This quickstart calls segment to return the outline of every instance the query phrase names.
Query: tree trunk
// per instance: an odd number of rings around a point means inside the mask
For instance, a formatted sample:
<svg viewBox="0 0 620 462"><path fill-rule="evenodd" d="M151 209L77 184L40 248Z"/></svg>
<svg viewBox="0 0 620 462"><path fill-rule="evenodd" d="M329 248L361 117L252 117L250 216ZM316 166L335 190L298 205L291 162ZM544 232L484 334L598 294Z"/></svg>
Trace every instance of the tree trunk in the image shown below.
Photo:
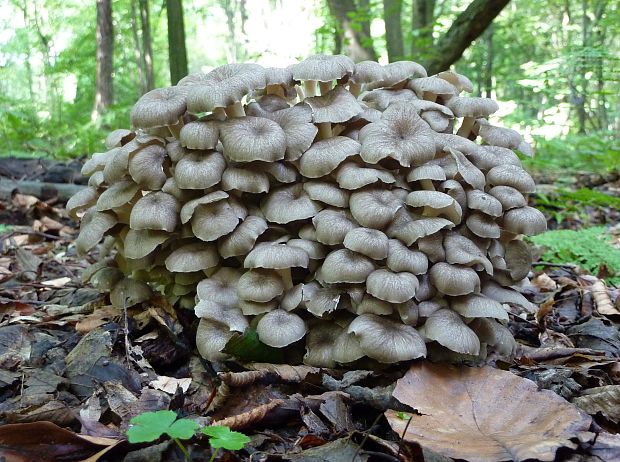
<svg viewBox="0 0 620 462"><path fill-rule="evenodd" d="M466 9L455 20L448 31L439 39L434 47L433 57L424 63L429 75L446 70L461 57L464 51L473 41L479 37L495 18L509 2L511 0L473 0Z"/></svg>
<svg viewBox="0 0 620 462"><path fill-rule="evenodd" d="M493 25L490 25L483 35L485 46L486 44L486 55L484 71L484 96L487 98L492 98L492 89L493 85L492 81L493 71L493 61L494 57L493 42Z"/></svg>
<svg viewBox="0 0 620 462"><path fill-rule="evenodd" d="M337 21L340 30L336 30L335 45L337 50L346 55L357 62L367 60L376 60L377 56L372 43L372 39L370 35L370 24L367 18L360 22L352 23L350 15L355 14L358 10L353 0L327 0L327 4L331 14ZM368 0L360 0L360 8L368 8Z"/></svg>
<svg viewBox="0 0 620 462"><path fill-rule="evenodd" d="M166 0L168 29L168 39L170 78L172 86L177 84L179 80L188 74L187 54L186 47L184 25L182 0Z"/></svg>
<svg viewBox="0 0 620 462"><path fill-rule="evenodd" d="M141 21L142 37L142 45L144 65L144 73L146 85L146 90L149 91L155 87L154 77L152 44L150 22L149 4L147 0L139 0L140 17Z"/></svg>
<svg viewBox="0 0 620 462"><path fill-rule="evenodd" d="M113 36L112 5L111 0L96 0L96 9L97 13L96 26L96 85L95 106L91 117L93 121L97 120L102 113L113 103Z"/></svg>
<svg viewBox="0 0 620 462"><path fill-rule="evenodd" d="M434 15L436 0L413 0L412 11L412 32L411 55L414 61L427 57L433 45L433 32L435 16Z"/></svg>
<svg viewBox="0 0 620 462"><path fill-rule="evenodd" d="M386 34L386 44L389 62L392 62L404 59L404 47L402 26L401 22L402 8L402 0L383 0L384 12L384 19Z"/></svg>
<svg viewBox="0 0 620 462"><path fill-rule="evenodd" d="M139 28L136 9L136 0L131 0L130 4L131 20L131 25L133 41L134 57L138 74L139 85L140 89L140 96L147 92L147 85L144 73L144 63L141 42L139 34Z"/></svg>

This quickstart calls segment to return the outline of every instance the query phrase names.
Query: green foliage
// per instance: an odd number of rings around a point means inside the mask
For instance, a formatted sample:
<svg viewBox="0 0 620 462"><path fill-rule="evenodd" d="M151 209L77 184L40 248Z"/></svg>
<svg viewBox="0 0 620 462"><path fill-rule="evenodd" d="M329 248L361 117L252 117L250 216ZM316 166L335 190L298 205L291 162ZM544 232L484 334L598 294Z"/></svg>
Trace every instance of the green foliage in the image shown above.
<svg viewBox="0 0 620 462"><path fill-rule="evenodd" d="M186 440L191 438L200 426L194 421L187 419L177 419L177 415L174 411L166 410L161 410L154 412L146 412L135 417L130 422L132 425L127 432L128 441L131 443L138 443L151 442L155 441L165 434L174 439Z"/></svg>
<svg viewBox="0 0 620 462"><path fill-rule="evenodd" d="M200 431L209 438L209 443L213 448L220 449L220 448L228 450L241 450L250 440L250 438L240 432L232 431L227 426L207 426Z"/></svg>
<svg viewBox="0 0 620 462"><path fill-rule="evenodd" d="M11 225L7 225L0 223L0 234L6 233L11 231L13 227Z"/></svg>
<svg viewBox="0 0 620 462"><path fill-rule="evenodd" d="M532 158L524 159L523 163L526 168L543 173L559 173L566 177L577 172L611 172L620 170L620 140L612 133L598 132L590 135L569 135L565 137L546 140L540 137L536 138L536 155Z"/></svg>
<svg viewBox="0 0 620 462"><path fill-rule="evenodd" d="M620 211L620 198L587 188L581 188L577 190L572 190L560 188L550 193L536 193L535 197L535 204L537 208L551 216L557 223L561 223L569 216L576 214L587 224L590 218L586 206L595 209L601 209L610 208Z"/></svg>
<svg viewBox="0 0 620 462"><path fill-rule="evenodd" d="M562 264L575 264L595 275L604 270L611 275L607 280L614 285L620 284L620 250L610 245L610 238L605 232L605 227L593 227L577 231L569 230L559 230L549 231L537 236L529 238L533 244L544 248L544 252L541 257L543 261Z"/></svg>

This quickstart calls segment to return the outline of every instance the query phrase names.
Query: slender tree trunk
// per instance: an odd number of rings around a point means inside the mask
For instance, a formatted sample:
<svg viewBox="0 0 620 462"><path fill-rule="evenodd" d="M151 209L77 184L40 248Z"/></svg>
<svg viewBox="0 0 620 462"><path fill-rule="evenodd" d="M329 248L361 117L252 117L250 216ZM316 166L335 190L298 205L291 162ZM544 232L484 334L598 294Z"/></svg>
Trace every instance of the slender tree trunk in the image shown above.
<svg viewBox="0 0 620 462"><path fill-rule="evenodd" d="M491 24L488 28L483 35L486 51L485 63L484 72L484 96L488 98L492 98L492 91L493 83L492 79L493 73L493 61L494 57L493 42L493 25Z"/></svg>
<svg viewBox="0 0 620 462"><path fill-rule="evenodd" d="M588 8L588 0L582 0L582 14L581 33L582 37L581 56L578 63L578 72L579 84L577 90L576 106L578 119L578 134L586 134L586 126L587 114L586 110L587 90L587 80L586 76L588 65L585 54L588 46L589 23Z"/></svg>
<svg viewBox="0 0 620 462"><path fill-rule="evenodd" d="M402 26L401 22L402 10L402 0L383 0L384 12L384 19L386 34L386 44L388 55L388 60L392 62L404 59L404 46Z"/></svg>
<svg viewBox="0 0 620 462"><path fill-rule="evenodd" d="M166 0L168 27L168 41L170 76L171 84L174 85L182 78L188 74L187 53L186 48L184 24L182 0Z"/></svg>
<svg viewBox="0 0 620 462"><path fill-rule="evenodd" d="M112 5L111 0L96 0L97 17L96 28L96 92L94 109L91 118L95 121L113 103L113 36Z"/></svg>
<svg viewBox="0 0 620 462"><path fill-rule="evenodd" d="M131 23L132 35L134 44L133 48L134 52L134 57L138 74L140 93L142 95L148 91L147 84L144 74L144 63L138 23L136 8L136 0L131 0L130 4L131 14Z"/></svg>
<svg viewBox="0 0 620 462"><path fill-rule="evenodd" d="M414 61L420 57L424 58L429 52L433 45L433 32L435 16L434 15L436 0L413 0L412 9L412 31L411 54Z"/></svg>
<svg viewBox="0 0 620 462"><path fill-rule="evenodd" d="M331 14L336 20L340 28L336 29L335 42L335 47L338 53L344 53L356 62L367 60L376 60L377 56L372 43L372 39L370 35L370 24L367 18L360 22L352 23L350 16L358 11L358 9L353 0L327 0L327 4ZM368 8L368 0L360 0L359 4L361 8Z"/></svg>
<svg viewBox="0 0 620 462"><path fill-rule="evenodd" d="M464 51L475 39L479 37L495 18L509 2L511 0L473 0L466 9L455 20L448 31L438 40L433 48L433 58L424 61L429 75L448 69L449 67L461 57Z"/></svg>
<svg viewBox="0 0 620 462"><path fill-rule="evenodd" d="M142 34L142 44L144 63L144 71L147 91L152 90L155 86L154 78L153 57L151 33L149 5L148 0L139 0L140 15Z"/></svg>

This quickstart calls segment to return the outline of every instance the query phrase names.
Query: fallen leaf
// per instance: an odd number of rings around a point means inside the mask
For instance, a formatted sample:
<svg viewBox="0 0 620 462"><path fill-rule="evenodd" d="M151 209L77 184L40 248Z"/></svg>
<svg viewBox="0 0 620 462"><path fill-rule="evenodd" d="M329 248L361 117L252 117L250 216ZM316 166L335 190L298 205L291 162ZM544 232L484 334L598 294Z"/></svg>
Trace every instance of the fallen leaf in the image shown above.
<svg viewBox="0 0 620 462"><path fill-rule="evenodd" d="M404 377L398 380L393 396L399 401L417 410L422 415L412 414L410 422L399 417L396 411L388 410L385 414L392 429L407 441L417 443L445 456L476 462L535 459L546 461L554 460L556 450L562 446L576 447L568 440L589 429L591 418L576 407L547 389L539 391L535 383L508 372L488 367L479 368L459 367L421 362L413 365Z"/></svg>
<svg viewBox="0 0 620 462"><path fill-rule="evenodd" d="M154 380L149 383L150 386L158 390L164 391L166 393L170 394L174 394L179 387L185 394L187 392L191 384L192 378L184 378L178 379L173 377L161 376Z"/></svg>
<svg viewBox="0 0 620 462"><path fill-rule="evenodd" d="M542 273L531 280L531 284L536 287L542 291L553 291L557 289L557 283L550 278L546 273Z"/></svg>
<svg viewBox="0 0 620 462"><path fill-rule="evenodd" d="M612 462L620 460L620 434L612 434L605 432L601 432L597 437L593 446L589 449L589 453L599 458L604 462Z"/></svg>
<svg viewBox="0 0 620 462"><path fill-rule="evenodd" d="M10 461L25 461L52 462L59 460L80 460L93 462L121 442L119 440L107 438L81 436L60 427L50 422L34 422L36 423L8 424L0 427L0 459ZM93 458L96 454L98 458Z"/></svg>
<svg viewBox="0 0 620 462"><path fill-rule="evenodd" d="M364 462L369 460L369 456L360 451L360 447L348 438L343 438L331 442L324 445L306 450L298 454L285 455L284 460L299 462Z"/></svg>
<svg viewBox="0 0 620 462"><path fill-rule="evenodd" d="M620 385L609 385L605 386L592 388L584 391L582 395L572 400L573 403L590 415L594 415L599 412L608 419L616 423L620 422Z"/></svg>
<svg viewBox="0 0 620 462"><path fill-rule="evenodd" d="M56 288L61 288L71 281L71 278L67 277L63 277L59 278L43 281L40 283L43 285Z"/></svg>

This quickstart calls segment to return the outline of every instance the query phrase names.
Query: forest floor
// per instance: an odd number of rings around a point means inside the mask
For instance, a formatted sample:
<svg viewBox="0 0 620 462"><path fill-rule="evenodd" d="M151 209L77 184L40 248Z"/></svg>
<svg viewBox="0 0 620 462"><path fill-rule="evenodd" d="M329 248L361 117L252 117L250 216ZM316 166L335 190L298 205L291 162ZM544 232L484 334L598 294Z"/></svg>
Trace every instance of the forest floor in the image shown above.
<svg viewBox="0 0 620 462"><path fill-rule="evenodd" d="M490 356L475 367L436 365L420 361L380 372L332 370L301 366L208 363L198 357L193 344L196 323L193 313L176 309L158 297L124 312L111 306L107 297L81 281L80 271L98 258L96 251L79 258L72 243L78 230L52 192L43 197L16 193L2 195L0 188L0 424L0 461L183 461L186 457L176 443L164 437L151 444L129 444L125 438L130 419L145 412L170 409L203 425L223 425L247 434L251 441L240 451L219 451L218 461L406 461L495 460L620 461L620 289L604 285L605 269L593 276L570 264L547 264L534 273L525 295L538 309L512 315L508 324L520 346L514 358ZM549 217L553 226L569 228L589 224L618 222L618 209L594 206ZM210 461L213 454L207 438L195 436L185 444L193 461ZM591 187L617 192L620 185L617 177ZM30 166L20 180L36 175L36 166ZM70 176L74 166L58 170ZM554 209L547 201L545 211Z"/></svg>

